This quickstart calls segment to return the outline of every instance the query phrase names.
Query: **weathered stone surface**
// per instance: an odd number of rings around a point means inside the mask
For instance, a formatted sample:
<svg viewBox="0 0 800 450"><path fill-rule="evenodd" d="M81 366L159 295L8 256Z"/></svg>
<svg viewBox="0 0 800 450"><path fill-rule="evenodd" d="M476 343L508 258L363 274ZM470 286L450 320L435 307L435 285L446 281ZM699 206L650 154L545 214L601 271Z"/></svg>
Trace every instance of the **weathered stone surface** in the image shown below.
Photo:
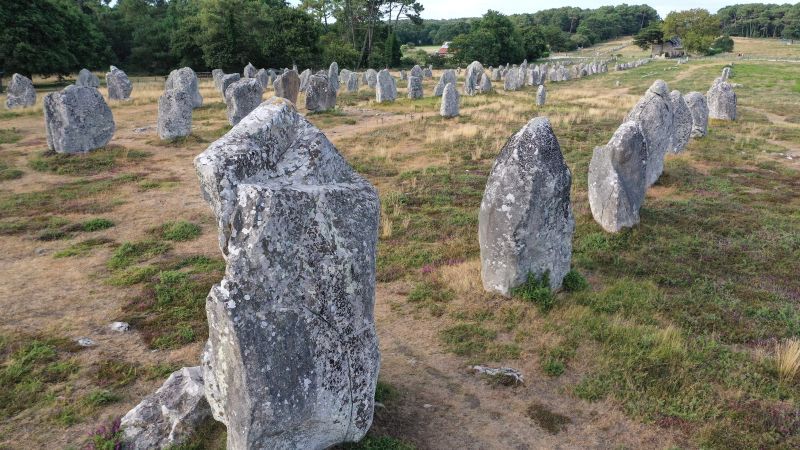
<svg viewBox="0 0 800 450"><path fill-rule="evenodd" d="M639 122L646 140L648 156L647 167L647 179L648 187L654 184L663 172L663 165L666 152L671 148L675 133L674 120L668 88L665 82L661 80L656 80L627 116L626 121L633 120Z"/></svg>
<svg viewBox="0 0 800 450"><path fill-rule="evenodd" d="M224 100L226 89L232 84L241 80L241 76L237 73L233 74L224 74L221 78L219 87Z"/></svg>
<svg viewBox="0 0 800 450"><path fill-rule="evenodd" d="M459 94L455 83L451 82L446 85L442 96L442 100L440 108L440 115L447 118L459 116Z"/></svg>
<svg viewBox="0 0 800 450"><path fill-rule="evenodd" d="M692 126L691 137L696 138L704 137L707 133L709 111L705 96L699 92L690 92L683 97L689 109L692 117Z"/></svg>
<svg viewBox="0 0 800 450"><path fill-rule="evenodd" d="M106 83L108 91L109 99L114 100L129 100L133 88L132 84L125 72L111 65L110 72L106 73Z"/></svg>
<svg viewBox="0 0 800 450"><path fill-rule="evenodd" d="M158 133L160 138L164 140L169 140L190 135L192 128L192 112L193 108L191 95L185 91L173 89L167 91L159 98L158 105Z"/></svg>
<svg viewBox="0 0 800 450"><path fill-rule="evenodd" d="M174 89L181 90L188 92L192 99L193 108L201 107L203 103L203 98L199 92L198 79L194 71L188 67L182 68L171 71L165 84L165 91Z"/></svg>
<svg viewBox="0 0 800 450"><path fill-rule="evenodd" d="M405 70L401 70L400 73L400 80L403 81L407 81L408 77Z"/></svg>
<svg viewBox="0 0 800 450"><path fill-rule="evenodd" d="M375 89L377 85L378 77L378 72L377 72L373 69L367 69L364 75L365 79L365 83L371 88Z"/></svg>
<svg viewBox="0 0 800 450"><path fill-rule="evenodd" d="M518 68L510 68L504 80L504 91L516 91L518 88Z"/></svg>
<svg viewBox="0 0 800 450"><path fill-rule="evenodd" d="M492 70L492 80L495 81L501 81L502 77L501 72L501 70L497 68L493 69Z"/></svg>
<svg viewBox="0 0 800 450"><path fill-rule="evenodd" d="M360 77L355 73L351 73L349 77L347 78L346 82L346 86L347 92L358 92L360 84L359 81Z"/></svg>
<svg viewBox="0 0 800 450"><path fill-rule="evenodd" d="M329 67L327 75L328 79L330 83L331 87L335 92L339 90L340 85L339 76L339 68L337 63L333 62Z"/></svg>
<svg viewBox="0 0 800 450"><path fill-rule="evenodd" d="M305 99L305 105L308 110L314 112L325 111L333 109L336 107L337 93L328 79L326 75L318 74L310 77Z"/></svg>
<svg viewBox="0 0 800 450"><path fill-rule="evenodd" d="M632 227L640 222L639 210L644 200L647 187L646 173L647 155L646 141L638 122L628 120L619 127L607 145L595 148L589 167L588 177L590 209L595 220L607 232L616 232L625 227Z"/></svg>
<svg viewBox="0 0 800 450"><path fill-rule="evenodd" d="M85 87L99 88L100 84L99 78L90 71L85 68L80 70L75 85Z"/></svg>
<svg viewBox="0 0 800 450"><path fill-rule="evenodd" d="M471 370L477 375L485 377L493 384L499 384L505 386L516 386L524 384L524 377L518 370L508 367L492 367L479 365L471 366Z"/></svg>
<svg viewBox="0 0 800 450"><path fill-rule="evenodd" d="M380 206L376 189L354 172L326 137L284 100L274 98L267 101L195 159L202 191L218 220L220 243L227 265L224 279L212 288L206 303L210 336L203 356L205 392L215 418L227 425L228 449L322 449L346 441L358 441L371 425L380 357L374 323L375 260Z"/></svg>
<svg viewBox="0 0 800 450"><path fill-rule="evenodd" d="M731 67L727 66L725 67L724 67L721 73L721 77L722 81L727 81L731 76Z"/></svg>
<svg viewBox="0 0 800 450"><path fill-rule="evenodd" d="M28 107L34 105L36 101L36 92L32 81L26 77L15 72L12 77L7 91L6 108L11 109Z"/></svg>
<svg viewBox="0 0 800 450"><path fill-rule="evenodd" d="M63 90L51 93L45 96L43 106L47 140L49 149L61 153L74 153L85 152L103 147L111 140L115 130L115 124L112 113L99 91L95 88L71 85Z"/></svg>
<svg viewBox="0 0 800 450"><path fill-rule="evenodd" d="M300 79L300 89L299 87L300 92L306 92L306 91L308 85L308 81L310 77L312 74L310 69L306 69L299 75Z"/></svg>
<svg viewBox="0 0 800 450"><path fill-rule="evenodd" d="M290 100L292 103L296 104L299 93L301 89L302 80L295 70L290 70L277 77L273 83L276 96Z"/></svg>
<svg viewBox="0 0 800 450"><path fill-rule="evenodd" d="M481 77L481 80L479 84L478 91L480 93L490 93L493 89L492 83L489 76L485 75Z"/></svg>
<svg viewBox="0 0 800 450"><path fill-rule="evenodd" d="M719 120L736 121L736 112L737 100L735 92L731 84L719 78L718 77L706 95L707 104L709 112L709 118Z"/></svg>
<svg viewBox="0 0 800 450"><path fill-rule="evenodd" d="M259 69L256 73L254 78L259 81L260 85L262 86L263 90L267 90L268 87L271 86L269 73L264 69Z"/></svg>
<svg viewBox="0 0 800 450"><path fill-rule="evenodd" d="M439 97L443 94L445 86L450 83L457 84L456 72L452 69L447 69L442 72L440 79L435 87L434 92L434 96Z"/></svg>
<svg viewBox="0 0 800 450"><path fill-rule="evenodd" d="M418 99L423 98L423 89L422 78L413 75L408 77L408 81L407 94L408 98L413 99Z"/></svg>
<svg viewBox="0 0 800 450"><path fill-rule="evenodd" d="M223 92L221 86L221 81L223 76L225 75L223 70L221 69L213 69L212 72L212 76L214 83L215 88L221 92Z"/></svg>
<svg viewBox="0 0 800 450"><path fill-rule="evenodd" d="M536 96L536 105L540 107L545 105L546 101L546 94L547 94L545 86L542 84L538 86Z"/></svg>
<svg viewBox="0 0 800 450"><path fill-rule="evenodd" d="M428 66L430 67L424 68L422 74L424 79L425 78L432 78L433 76L433 74L432 67Z"/></svg>
<svg viewBox="0 0 800 450"><path fill-rule="evenodd" d="M416 65L411 69L410 73L410 77L411 76L422 78L423 76L423 72L422 68L418 65Z"/></svg>
<svg viewBox="0 0 800 450"><path fill-rule="evenodd" d="M691 112L680 91L674 90L670 93L671 108L673 115L673 120L675 132L672 145L669 151L676 154L682 152L688 144L692 131L693 121Z"/></svg>
<svg viewBox="0 0 800 450"><path fill-rule="evenodd" d="M570 269L573 233L575 225L570 202L571 172L564 161L558 141L547 119L542 116L531 120L506 143L491 170L484 193L479 215L479 235L483 285L486 290L508 296L512 289L525 282L529 274L540 277L548 275L551 289L560 289L563 279Z"/></svg>
<svg viewBox="0 0 800 450"><path fill-rule="evenodd" d="M388 69L383 69L377 74L376 93L376 101L379 103L396 101L397 93L397 89L395 80L389 73Z"/></svg>
<svg viewBox="0 0 800 450"><path fill-rule="evenodd" d="M478 89L482 77L485 76L485 70L479 61L474 61L468 65L465 75L464 88L464 94L470 96L476 95L478 93Z"/></svg>
<svg viewBox="0 0 800 450"><path fill-rule="evenodd" d="M126 450L138 450L162 449L183 444L203 422L212 415L205 397L202 366L196 367L185 367L171 374L165 383L153 394L147 397L122 418L121 425L123 432L122 440Z"/></svg>
<svg viewBox="0 0 800 450"><path fill-rule="evenodd" d="M244 68L242 74L242 78L255 78L257 71L256 67L251 64L253 63L248 63Z"/></svg>
<svg viewBox="0 0 800 450"><path fill-rule="evenodd" d="M236 125L262 102L263 88L258 80L254 78L244 78L232 84L226 89L225 96L226 111L228 120L231 125Z"/></svg>

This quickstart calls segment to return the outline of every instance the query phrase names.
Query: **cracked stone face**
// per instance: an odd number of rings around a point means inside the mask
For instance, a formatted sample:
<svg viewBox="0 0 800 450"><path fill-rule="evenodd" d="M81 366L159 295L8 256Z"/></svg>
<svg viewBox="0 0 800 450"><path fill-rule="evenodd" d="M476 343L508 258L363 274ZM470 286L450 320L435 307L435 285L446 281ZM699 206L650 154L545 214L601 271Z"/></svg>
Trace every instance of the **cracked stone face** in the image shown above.
<svg viewBox="0 0 800 450"><path fill-rule="evenodd" d="M718 77L714 82L712 86L706 94L707 103L709 114L709 118L719 120L736 121L736 109L737 101L736 94L731 84Z"/></svg>
<svg viewBox="0 0 800 450"><path fill-rule="evenodd" d="M673 90L670 94L671 108L673 112L673 117L675 132L672 146L669 151L676 154L682 152L688 143L691 136L692 126L692 115L690 110L679 90Z"/></svg>
<svg viewBox="0 0 800 450"><path fill-rule="evenodd" d="M289 100L296 105L299 93L301 89L301 78L295 70L290 70L285 73L277 77L273 83L273 86L275 91L275 95Z"/></svg>
<svg viewBox="0 0 800 450"><path fill-rule="evenodd" d="M199 91L198 80L194 71L189 66L171 71L165 84L165 91L175 89L185 91L191 96L193 108L201 107L203 103L203 99Z"/></svg>
<svg viewBox="0 0 800 450"><path fill-rule="evenodd" d="M226 89L225 94L226 113L230 124L235 125L238 123L261 103L263 91L261 83L255 78L244 78L232 84Z"/></svg>
<svg viewBox="0 0 800 450"><path fill-rule="evenodd" d="M376 101L379 103L396 101L397 95L397 89L396 82L387 69L382 69L377 75L377 79L375 87L376 91Z"/></svg>
<svg viewBox="0 0 800 450"><path fill-rule="evenodd" d="M690 92L683 97L690 111L692 119L692 125L691 138L699 138L705 136L707 132L709 111L705 96L699 92Z"/></svg>
<svg viewBox="0 0 800 450"><path fill-rule="evenodd" d="M455 84L453 83L448 83L444 90L440 107L440 114L442 117L449 118L459 116L459 94Z"/></svg>
<svg viewBox="0 0 800 450"><path fill-rule="evenodd" d="M607 232L616 232L625 227L632 227L640 222L639 211L644 200L647 187L646 182L647 146L639 122L627 121L619 127L607 145L595 148L589 167L588 184L590 209L595 220Z"/></svg>
<svg viewBox="0 0 800 450"><path fill-rule="evenodd" d="M470 96L476 95L479 91L478 91L481 79L485 74L485 70L481 63L477 61L474 61L468 65L465 75L464 88L464 94Z"/></svg>
<svg viewBox="0 0 800 450"><path fill-rule="evenodd" d="M192 128L192 101L191 96L188 92L179 90L168 90L159 98L158 105L158 119L157 126L159 137L164 140L169 140L190 135Z"/></svg>
<svg viewBox="0 0 800 450"><path fill-rule="evenodd" d="M486 290L508 296L513 288L522 284L530 273L541 276L548 272L551 288L560 289L564 277L570 269L573 233L575 225L570 202L571 173L563 158L558 141L547 119L542 116L531 120L506 143L494 163L486 185L479 213L479 235L483 285Z"/></svg>
<svg viewBox="0 0 800 450"><path fill-rule="evenodd" d="M109 99L116 100L128 100L132 91L132 84L125 72L112 65L110 72L106 73L106 82L108 91Z"/></svg>
<svg viewBox="0 0 800 450"><path fill-rule="evenodd" d="M322 74L316 74L309 78L305 101L305 105L308 110L313 112L326 111L336 108L337 95L337 91L332 88L334 87L326 75Z"/></svg>
<svg viewBox="0 0 800 450"><path fill-rule="evenodd" d="M447 84L457 84L456 72L452 69L447 69L442 72L440 79L435 87L434 92L434 96L441 97Z"/></svg>
<svg viewBox="0 0 800 450"><path fill-rule="evenodd" d="M544 85L540 85L537 89L536 98L536 105L541 107L545 105L546 99L546 89Z"/></svg>
<svg viewBox="0 0 800 450"><path fill-rule="evenodd" d="M646 141L648 154L647 169L647 179L648 187L654 184L663 173L664 159L668 150L672 147L675 136L674 116L668 88L665 82L657 79L644 95L628 114L626 121L633 120L639 122Z"/></svg>
<svg viewBox="0 0 800 450"><path fill-rule="evenodd" d="M203 193L218 221L220 246L227 262L225 278L212 288L206 303L210 335L203 357L205 392L215 418L228 426L228 449L321 449L343 442L361 440L371 424L380 358L374 323L375 258L380 207L376 189L354 171L325 136L284 99L268 99L194 160Z"/></svg>
<svg viewBox="0 0 800 450"><path fill-rule="evenodd" d="M77 86L86 87L99 88L100 84L99 78L86 68L80 70L75 85Z"/></svg>
<svg viewBox="0 0 800 450"><path fill-rule="evenodd" d="M90 87L71 85L61 91L54 92L46 95L43 101L44 119L48 145L50 149L60 153L80 153L104 147L111 139L115 131L115 124L111 110L97 89Z"/></svg>
<svg viewBox="0 0 800 450"><path fill-rule="evenodd" d="M32 81L26 77L17 73L13 74L13 75L7 91L6 108L9 109L29 107L34 105L36 101L36 92Z"/></svg>

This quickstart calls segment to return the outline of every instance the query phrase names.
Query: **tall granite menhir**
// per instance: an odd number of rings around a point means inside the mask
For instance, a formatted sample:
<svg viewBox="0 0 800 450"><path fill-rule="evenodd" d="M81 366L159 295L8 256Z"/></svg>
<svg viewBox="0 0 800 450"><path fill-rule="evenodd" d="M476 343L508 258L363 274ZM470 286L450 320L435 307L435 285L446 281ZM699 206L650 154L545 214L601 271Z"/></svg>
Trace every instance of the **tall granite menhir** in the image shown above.
<svg viewBox="0 0 800 450"><path fill-rule="evenodd" d="M211 289L206 305L210 334L203 357L205 392L215 418L227 426L228 449L322 449L343 442L360 440L371 426L380 357L373 317L377 234L380 208L376 189L353 170L323 134L295 110L292 103L282 98L268 99L195 159L203 195L213 210L219 226L219 242L227 264L225 278Z"/></svg>
<svg viewBox="0 0 800 450"><path fill-rule="evenodd" d="M565 162L557 139L548 120L542 116L531 120L506 143L494 163L487 182L479 212L479 237L483 285L486 290L508 296L514 288L524 283L530 273L538 278L548 275L551 289L560 289L564 276L569 272L572 248L572 237L575 226L570 199L571 173Z"/></svg>
<svg viewBox="0 0 800 450"><path fill-rule="evenodd" d="M110 141L115 131L115 124L111 110L97 89L91 87L71 85L61 91L53 92L44 96L43 105L46 135L49 149L61 153L78 153L85 152L103 147Z"/></svg>

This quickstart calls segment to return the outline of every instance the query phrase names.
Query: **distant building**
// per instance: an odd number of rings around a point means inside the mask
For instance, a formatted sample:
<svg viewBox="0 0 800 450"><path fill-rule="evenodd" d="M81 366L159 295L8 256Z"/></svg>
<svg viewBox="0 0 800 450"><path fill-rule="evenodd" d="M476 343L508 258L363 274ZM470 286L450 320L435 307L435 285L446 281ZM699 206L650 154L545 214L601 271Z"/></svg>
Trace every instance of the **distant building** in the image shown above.
<svg viewBox="0 0 800 450"><path fill-rule="evenodd" d="M445 55L449 53L449 47L451 43L452 42L448 41L446 43L445 41L437 52L440 55Z"/></svg>
<svg viewBox="0 0 800 450"><path fill-rule="evenodd" d="M651 49L651 56L656 57L674 58L679 57L683 57L685 54L680 37L676 36L664 41L662 44L652 44Z"/></svg>

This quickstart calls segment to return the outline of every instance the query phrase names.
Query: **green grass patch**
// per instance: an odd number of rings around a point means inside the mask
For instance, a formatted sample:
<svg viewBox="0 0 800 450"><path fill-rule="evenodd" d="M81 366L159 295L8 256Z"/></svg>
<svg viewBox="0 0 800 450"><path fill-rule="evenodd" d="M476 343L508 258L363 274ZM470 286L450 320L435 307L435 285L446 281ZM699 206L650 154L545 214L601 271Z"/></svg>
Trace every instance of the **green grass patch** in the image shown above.
<svg viewBox="0 0 800 450"><path fill-rule="evenodd" d="M552 309L556 302L556 297L550 288L549 275L549 271L539 276L533 273L528 274L526 282L512 290L512 296L517 297L525 301L530 302L538 306L541 311L546 312Z"/></svg>
<svg viewBox="0 0 800 450"><path fill-rule="evenodd" d="M5 144L9 144L18 142L22 136L21 132L15 128L11 128L9 129L0 129L0 145Z"/></svg>
<svg viewBox="0 0 800 450"><path fill-rule="evenodd" d="M116 249L107 264L110 269L114 270L125 269L136 263L139 263L164 254L172 248L169 243L151 240L144 240L146 241L126 242Z"/></svg>
<svg viewBox="0 0 800 450"><path fill-rule="evenodd" d="M113 221L103 218L95 218L82 222L80 225L81 230L85 232L91 232L103 230L113 227L115 225Z"/></svg>
<svg viewBox="0 0 800 450"><path fill-rule="evenodd" d="M165 240L179 242L193 240L200 236L201 232L201 229L199 225L189 222L181 220L182 221L168 222L152 230L152 233Z"/></svg>
<svg viewBox="0 0 800 450"><path fill-rule="evenodd" d="M71 245L65 249L59 251L54 254L54 258L75 257L79 257L87 255L94 248L108 244L113 242L113 240L105 238L91 238Z"/></svg>
<svg viewBox="0 0 800 450"><path fill-rule="evenodd" d="M108 147L78 154L63 154L48 150L31 159L29 163L29 167L37 171L54 173L62 175L81 176L91 175L106 172L117 167L122 163L137 161L149 157L152 153L136 150L131 150L118 146L108 146Z"/></svg>

